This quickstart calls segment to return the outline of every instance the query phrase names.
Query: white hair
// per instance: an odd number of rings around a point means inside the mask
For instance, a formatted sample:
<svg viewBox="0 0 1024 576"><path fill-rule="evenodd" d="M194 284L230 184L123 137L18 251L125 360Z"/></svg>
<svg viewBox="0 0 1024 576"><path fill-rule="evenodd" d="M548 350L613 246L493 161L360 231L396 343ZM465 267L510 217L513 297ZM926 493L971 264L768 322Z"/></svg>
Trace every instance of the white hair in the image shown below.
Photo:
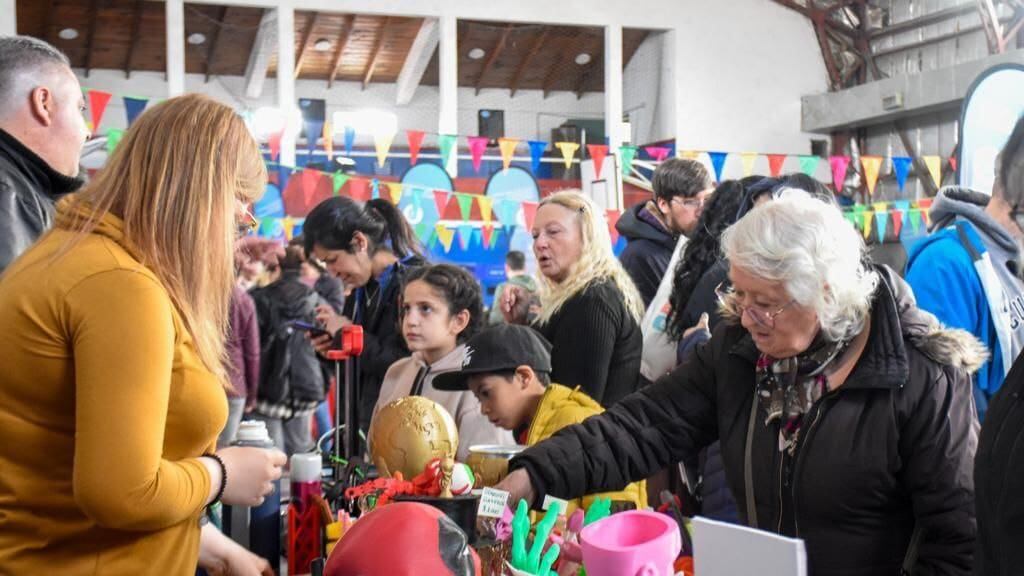
<svg viewBox="0 0 1024 576"><path fill-rule="evenodd" d="M784 283L785 291L800 305L813 308L817 312L823 335L830 341L849 339L863 329L878 281L877 273L866 266L864 241L860 235L844 218L837 208L796 190L789 190L781 197L756 208L724 232L721 240L724 254L730 264L764 280Z"/></svg>
<svg viewBox="0 0 1024 576"><path fill-rule="evenodd" d="M27 36L0 36L0 120L19 110L21 103L27 103L29 93L41 84L45 84L53 73L63 70L70 71L70 63L66 55L50 44L39 39Z"/></svg>

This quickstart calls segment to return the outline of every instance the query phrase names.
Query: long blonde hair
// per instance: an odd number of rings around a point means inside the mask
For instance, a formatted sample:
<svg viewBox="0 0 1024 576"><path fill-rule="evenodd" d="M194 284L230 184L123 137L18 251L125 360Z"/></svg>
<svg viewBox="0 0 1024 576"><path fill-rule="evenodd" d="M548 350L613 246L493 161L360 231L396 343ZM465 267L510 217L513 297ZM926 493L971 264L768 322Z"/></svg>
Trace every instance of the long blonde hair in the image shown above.
<svg viewBox="0 0 1024 576"><path fill-rule="evenodd" d="M266 170L257 145L239 116L232 109L205 96L192 94L173 98L154 106L135 121L104 167L83 190L61 203L61 212L72 215L66 227L73 236L56 257L64 255L96 228L100 220L109 213L123 220L123 236L141 262L159 278L192 338L199 357L208 369L226 382L224 342L228 324L230 296L234 279L234 246L236 231L236 202L250 202L262 195L266 182Z"/></svg>
<svg viewBox="0 0 1024 576"><path fill-rule="evenodd" d="M564 190L543 199L539 207L552 204L561 206L573 212L580 227L582 242L581 256L571 267L565 281L558 283L540 274L542 311L538 317L538 323L545 324L571 298L586 289L592 282L603 279L611 280L623 294L625 307L639 324L645 311L642 299L633 282L614 254L605 216L591 199L576 190Z"/></svg>

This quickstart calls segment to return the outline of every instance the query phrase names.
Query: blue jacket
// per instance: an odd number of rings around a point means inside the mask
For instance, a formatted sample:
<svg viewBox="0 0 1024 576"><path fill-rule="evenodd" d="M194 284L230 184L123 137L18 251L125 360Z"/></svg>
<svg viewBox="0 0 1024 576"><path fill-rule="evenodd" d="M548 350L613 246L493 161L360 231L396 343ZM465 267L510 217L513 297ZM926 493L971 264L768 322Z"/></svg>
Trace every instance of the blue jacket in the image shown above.
<svg viewBox="0 0 1024 576"><path fill-rule="evenodd" d="M911 285L916 298L918 307L932 313L946 326L964 329L980 339L991 352L990 358L974 376L974 394L979 416L983 417L989 401L1004 381L1004 370L1000 344L983 287L971 256L958 237L957 226L962 227L969 241L980 254L987 250L974 227L968 222L959 219L956 225L934 232L913 247L909 255L905 280Z"/></svg>

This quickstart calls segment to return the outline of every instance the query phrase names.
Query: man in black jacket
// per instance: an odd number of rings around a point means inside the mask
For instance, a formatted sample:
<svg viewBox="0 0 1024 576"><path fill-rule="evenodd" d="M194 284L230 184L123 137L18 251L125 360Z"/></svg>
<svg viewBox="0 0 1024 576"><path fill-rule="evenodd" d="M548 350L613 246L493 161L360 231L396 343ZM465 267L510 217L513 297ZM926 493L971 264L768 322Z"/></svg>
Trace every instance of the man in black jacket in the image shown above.
<svg viewBox="0 0 1024 576"><path fill-rule="evenodd" d="M56 200L81 186L82 182L78 177L80 151L89 134L82 112L85 106L80 86L65 55L52 46L40 40L24 36L0 37L0 273L41 235L51 224Z"/></svg>
<svg viewBox="0 0 1024 576"><path fill-rule="evenodd" d="M617 231L629 240L627 246L620 256L620 260L637 287L646 306L650 305L664 276L679 236L691 234L697 225L705 197L712 191L711 177L703 164L691 159L669 159L661 164L654 173L652 184L655 198L635 206L623 214L616 226Z"/></svg>

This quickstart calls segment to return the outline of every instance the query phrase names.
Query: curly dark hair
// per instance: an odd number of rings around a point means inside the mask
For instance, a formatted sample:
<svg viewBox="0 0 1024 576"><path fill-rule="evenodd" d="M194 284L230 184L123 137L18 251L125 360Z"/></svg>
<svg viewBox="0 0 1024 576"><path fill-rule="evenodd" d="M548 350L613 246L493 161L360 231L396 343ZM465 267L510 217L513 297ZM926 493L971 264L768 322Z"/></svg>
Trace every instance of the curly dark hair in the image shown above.
<svg viewBox="0 0 1024 576"><path fill-rule="evenodd" d="M482 290L476 278L466 270L460 267L448 264L439 264L412 268L404 278L402 292L413 281L422 281L436 290L447 303L450 314L455 315L466 309L471 317L466 327L457 337L458 343L463 343L479 331L483 321L483 311ZM400 309L400 320L403 313Z"/></svg>
<svg viewBox="0 0 1024 576"><path fill-rule="evenodd" d="M730 180L722 182L715 190L705 204L696 228L675 268L672 290L670 297L671 308L667 321L667 332L672 339L680 340L685 330L691 327L683 325L682 313L699 281L706 271L712 267L720 257L720 239L722 232L736 221L737 213L744 198L744 191L746 187L754 184L761 177L749 177L741 181Z"/></svg>

